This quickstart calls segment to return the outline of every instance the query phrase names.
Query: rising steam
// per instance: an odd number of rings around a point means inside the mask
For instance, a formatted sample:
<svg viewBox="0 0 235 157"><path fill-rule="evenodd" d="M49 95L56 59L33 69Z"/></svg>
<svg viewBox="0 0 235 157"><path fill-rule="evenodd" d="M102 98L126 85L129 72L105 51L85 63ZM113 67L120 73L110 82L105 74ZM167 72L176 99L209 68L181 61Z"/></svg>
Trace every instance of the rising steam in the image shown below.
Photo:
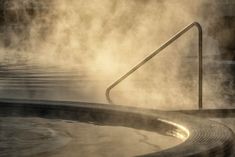
<svg viewBox="0 0 235 157"><path fill-rule="evenodd" d="M2 12L3 18L1 33L3 38L1 40L1 59L11 58L10 61L24 60L28 61L33 60L37 60L42 64L56 64L67 67L75 65L85 68L87 73L92 70L96 72L97 76L91 76L94 78L102 78L107 81L95 89L100 93L104 93L105 89L110 83L123 74L144 57L157 48L164 42L178 31L193 21L199 21L204 29L204 54L206 70L205 72L204 95L204 102L209 106L216 106L222 104L225 100L220 96L222 89L220 85L227 76L222 76L218 79L205 74L211 72L211 68L207 66L213 64L213 58L210 57L211 54L219 53L217 42L207 34L211 21L216 20L217 15L221 14L216 5L207 5L203 0L199 1L187 0L176 1L150 0L91 0L87 1L77 0L53 0L49 1L29 0L23 0L17 1L11 0L5 1L1 0ZM193 108L197 108L197 32L193 29L157 56L116 89L112 94L116 102L120 104L125 104L162 109ZM214 15L207 18L207 14Z"/></svg>

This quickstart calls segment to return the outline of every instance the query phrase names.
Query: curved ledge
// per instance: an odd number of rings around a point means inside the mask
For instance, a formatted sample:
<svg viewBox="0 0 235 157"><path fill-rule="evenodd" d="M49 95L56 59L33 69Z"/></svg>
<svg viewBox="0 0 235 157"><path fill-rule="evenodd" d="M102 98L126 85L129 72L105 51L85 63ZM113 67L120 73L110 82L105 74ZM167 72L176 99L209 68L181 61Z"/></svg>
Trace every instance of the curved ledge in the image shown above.
<svg viewBox="0 0 235 157"><path fill-rule="evenodd" d="M53 119L53 118L60 119L73 120L85 122L93 122L99 125L116 125L129 127L151 131L155 131L177 137L185 140L183 143L172 148L164 150L159 152L143 155L145 157L195 157L193 156L202 157L229 157L233 153L234 135L232 131L224 126L215 122L190 116L177 112L170 112L158 111L113 105L97 104L80 102L44 101L11 100L0 100L0 116L10 116L39 117Z"/></svg>

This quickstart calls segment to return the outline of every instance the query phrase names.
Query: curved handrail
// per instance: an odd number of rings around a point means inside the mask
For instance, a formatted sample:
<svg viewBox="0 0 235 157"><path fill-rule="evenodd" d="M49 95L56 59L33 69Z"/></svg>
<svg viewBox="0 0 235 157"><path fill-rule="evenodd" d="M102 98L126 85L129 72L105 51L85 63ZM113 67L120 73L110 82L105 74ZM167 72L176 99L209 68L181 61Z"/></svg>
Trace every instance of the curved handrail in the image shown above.
<svg viewBox="0 0 235 157"><path fill-rule="evenodd" d="M202 49L202 29L201 25L197 22L193 22L177 33L167 41L163 44L156 50L146 57L132 68L126 73L109 86L106 90L106 93L105 93L107 101L112 104L113 103L110 97L110 93L111 89L112 89L125 79L130 75L133 73L147 62L164 49L171 44L185 33L195 26L198 30L198 42L199 50L198 48L199 68L199 78L198 85L199 83L198 92L198 105L199 109L202 109L203 105L202 96L203 91L202 86L203 74Z"/></svg>

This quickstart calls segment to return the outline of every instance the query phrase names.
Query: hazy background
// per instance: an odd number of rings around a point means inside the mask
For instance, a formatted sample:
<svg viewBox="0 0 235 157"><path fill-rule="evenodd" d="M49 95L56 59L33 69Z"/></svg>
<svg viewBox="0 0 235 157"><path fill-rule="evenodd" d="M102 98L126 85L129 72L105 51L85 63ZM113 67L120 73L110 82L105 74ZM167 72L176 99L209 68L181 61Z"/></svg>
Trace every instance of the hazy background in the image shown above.
<svg viewBox="0 0 235 157"><path fill-rule="evenodd" d="M63 88L56 88L53 92L49 90L38 95L36 90L32 91L28 90L26 81L23 92L14 92L1 90L1 97L8 97L42 99L88 101L97 102L106 102L104 95L105 90L110 84L127 71L144 57L156 49L173 35L192 22L197 21L202 24L204 36L203 48L204 64L204 106L209 107L232 107L234 103L233 98L234 94L232 74L228 70L222 59L218 36L222 37L229 43L234 36L223 32L231 29L223 21L223 16L230 14L221 9L225 3L233 3L228 1L182 0L91 0L87 1L77 0L53 0L49 1L25 0L18 1L8 0L1 0L1 9L0 27L1 41L0 56L2 63L8 65L12 64L17 65L22 64L39 66L47 72L49 67L53 66L52 71L59 71L63 68L63 76L76 74L76 81L66 81L67 88L78 90L68 92ZM164 109L197 108L197 85L198 77L197 68L198 38L196 28L187 33L126 80L111 93L113 99L117 104Z"/></svg>

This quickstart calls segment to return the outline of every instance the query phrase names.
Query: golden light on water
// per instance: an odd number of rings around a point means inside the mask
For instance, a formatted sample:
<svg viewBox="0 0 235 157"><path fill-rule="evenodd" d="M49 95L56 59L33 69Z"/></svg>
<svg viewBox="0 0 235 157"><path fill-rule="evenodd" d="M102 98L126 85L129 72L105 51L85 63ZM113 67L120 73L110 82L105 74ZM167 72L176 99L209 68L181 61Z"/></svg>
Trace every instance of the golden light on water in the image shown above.
<svg viewBox="0 0 235 157"><path fill-rule="evenodd" d="M180 139L184 141L188 139L187 138L191 135L190 134L189 130L185 127L177 123L174 123L174 122L162 119L158 119L158 120L163 122L174 126L180 130L176 130L174 131L169 133L170 135Z"/></svg>

